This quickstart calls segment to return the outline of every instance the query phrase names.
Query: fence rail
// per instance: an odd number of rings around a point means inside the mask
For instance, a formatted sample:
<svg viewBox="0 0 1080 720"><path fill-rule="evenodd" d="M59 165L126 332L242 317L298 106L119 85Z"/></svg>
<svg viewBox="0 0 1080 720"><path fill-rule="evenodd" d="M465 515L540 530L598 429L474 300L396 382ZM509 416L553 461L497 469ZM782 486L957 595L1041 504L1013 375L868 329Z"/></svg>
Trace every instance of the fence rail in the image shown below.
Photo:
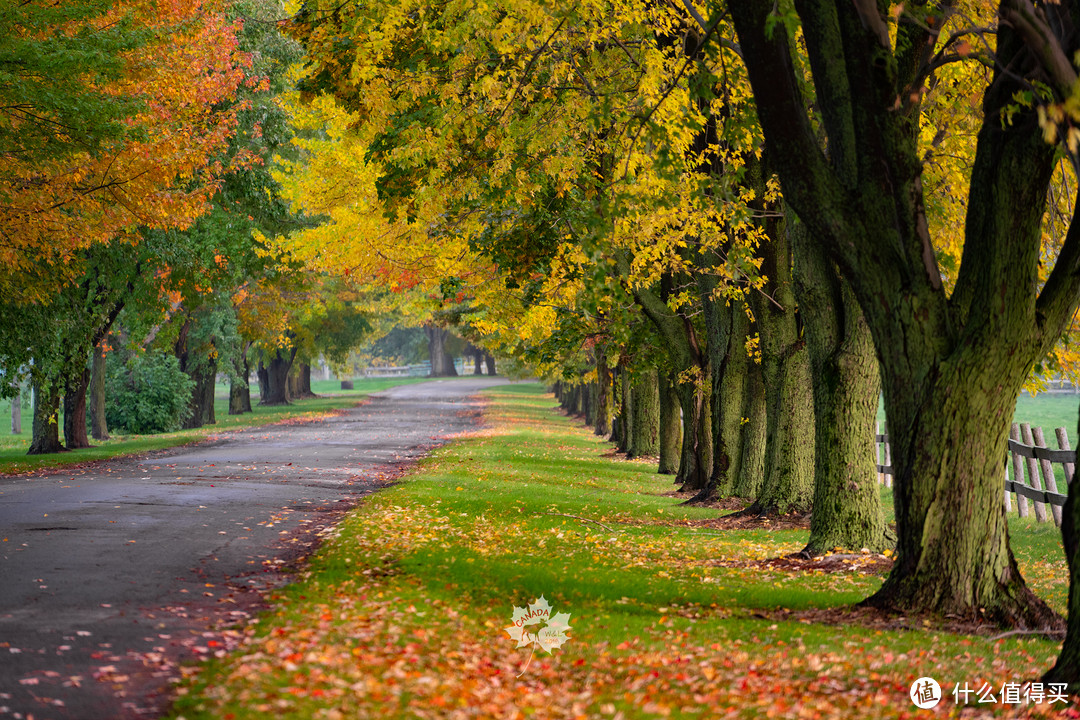
<svg viewBox="0 0 1080 720"><path fill-rule="evenodd" d="M1054 430L1059 448L1048 448L1041 426L1033 428L1027 423L1013 423L1008 444L1009 462L1005 463L1003 500L1007 511L1011 511L1014 497L1019 517L1028 517L1033 512L1038 522L1046 522L1050 517L1060 527L1062 508L1067 496L1059 491L1058 480L1063 480L1066 491L1074 476L1078 452L1071 449L1065 427ZM876 435L876 465L880 483L892 486L891 450L885 428L879 425Z"/></svg>

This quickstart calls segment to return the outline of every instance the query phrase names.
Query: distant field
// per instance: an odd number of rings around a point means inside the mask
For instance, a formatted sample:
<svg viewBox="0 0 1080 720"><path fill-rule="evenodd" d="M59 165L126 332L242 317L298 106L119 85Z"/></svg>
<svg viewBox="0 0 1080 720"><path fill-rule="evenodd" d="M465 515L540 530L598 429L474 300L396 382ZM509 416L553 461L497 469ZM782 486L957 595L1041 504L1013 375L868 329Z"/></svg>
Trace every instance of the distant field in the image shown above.
<svg viewBox="0 0 1080 720"><path fill-rule="evenodd" d="M1018 400L1014 417L1014 421L1019 423L1026 422L1035 427L1042 427L1050 445L1055 447L1054 430L1060 426L1067 429L1071 447L1076 450L1077 435L1078 408L1080 408L1080 394L1043 393L1033 396L1024 393ZM885 417L883 404L879 403L878 422L885 422Z"/></svg>

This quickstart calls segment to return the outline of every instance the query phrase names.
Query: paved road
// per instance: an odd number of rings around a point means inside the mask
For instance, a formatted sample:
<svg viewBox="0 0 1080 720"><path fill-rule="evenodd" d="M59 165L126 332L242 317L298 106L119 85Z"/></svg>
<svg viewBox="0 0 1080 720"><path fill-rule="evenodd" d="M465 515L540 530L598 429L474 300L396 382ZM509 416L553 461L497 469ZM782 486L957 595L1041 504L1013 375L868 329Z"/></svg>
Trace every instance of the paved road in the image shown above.
<svg viewBox="0 0 1080 720"><path fill-rule="evenodd" d="M143 458L98 463L86 468L0 479L0 718L103 720L155 717L167 702L166 686L181 673L176 663L227 651L238 635L225 627L246 621L259 606L262 591L286 580L285 567L311 550L321 530L333 524L344 511L427 450L479 421L479 404L468 397L479 389L502 381L496 378L464 378L397 387L372 396L369 403L320 422L285 424L222 435L216 440Z"/></svg>

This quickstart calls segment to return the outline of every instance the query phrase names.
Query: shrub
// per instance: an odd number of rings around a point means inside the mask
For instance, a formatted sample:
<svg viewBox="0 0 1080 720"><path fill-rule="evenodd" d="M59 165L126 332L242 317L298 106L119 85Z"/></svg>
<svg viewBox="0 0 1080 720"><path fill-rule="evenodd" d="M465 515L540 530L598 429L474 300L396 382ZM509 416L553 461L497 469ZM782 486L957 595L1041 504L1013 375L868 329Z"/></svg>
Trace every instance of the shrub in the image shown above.
<svg viewBox="0 0 1080 720"><path fill-rule="evenodd" d="M178 430L191 413L190 401L194 383L179 367L178 359L170 354L158 352L132 356L124 364L118 361L110 365L107 372L106 417L109 426L119 432L134 434L151 434Z"/></svg>

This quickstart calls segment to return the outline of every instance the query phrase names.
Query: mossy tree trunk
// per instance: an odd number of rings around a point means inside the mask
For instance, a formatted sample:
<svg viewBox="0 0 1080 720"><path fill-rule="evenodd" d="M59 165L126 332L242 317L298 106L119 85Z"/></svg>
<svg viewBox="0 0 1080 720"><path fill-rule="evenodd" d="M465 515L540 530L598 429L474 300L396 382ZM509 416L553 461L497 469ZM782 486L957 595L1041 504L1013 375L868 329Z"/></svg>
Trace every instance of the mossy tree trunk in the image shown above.
<svg viewBox="0 0 1080 720"><path fill-rule="evenodd" d="M659 374L659 461L657 473L662 474L673 475L677 474L679 466L682 440L682 423L679 408L679 403L671 374L662 370Z"/></svg>
<svg viewBox="0 0 1080 720"><path fill-rule="evenodd" d="M1061 621L1025 584L1010 548L1001 490L1001 466L1014 403L1031 366L1056 343L1080 301L1080 221L1074 218L1045 282L1041 282L1043 218L1056 149L1044 141L1035 107L1016 106L1015 96L1039 75L1042 55L1025 46L1023 25L1003 21L998 28L993 76L986 90L970 180L962 259L951 294L945 287L926 219L918 138L921 96L906 94L913 82L920 83L921 52L936 40L938 27L902 22L894 45L873 3L797 4L821 117L817 129L810 124L786 26L770 23L772 0L741 0L728 6L739 36L769 154L777 165L785 198L851 284L876 345L893 455L897 553L893 571L867 604L892 611L942 613L1024 627L1053 627ZM1065 58L1076 52L1076 37L1056 38L1055 29L1075 26L1080 17L1071 3L1047 6L1053 12L1072 12L1074 17L1047 30L1046 42L1063 44ZM818 131L827 135L828 157L821 152Z"/></svg>
<svg viewBox="0 0 1080 720"><path fill-rule="evenodd" d="M237 415L252 412L250 386L249 382L250 370L248 355L251 343L246 341L234 361L235 377L231 379L230 386L229 415Z"/></svg>
<svg viewBox="0 0 1080 720"><path fill-rule="evenodd" d="M765 224L768 239L759 246L761 261L760 271L767 280L761 292L750 292L750 302L758 326L762 373L765 390L766 428L766 461L764 479L760 493L748 512L760 514L783 514L810 511L813 495L814 471L814 417L810 358L797 316L792 274L792 261L790 237L785 223L770 218Z"/></svg>
<svg viewBox="0 0 1080 720"><path fill-rule="evenodd" d="M87 392L91 377L91 371L89 367L85 367L69 378L67 388L63 398L64 432L64 443L68 450L91 447L87 431Z"/></svg>
<svg viewBox="0 0 1080 720"><path fill-rule="evenodd" d="M636 302L653 325L668 351L673 368L679 379L676 385L683 421L683 439L679 470L675 481L687 490L700 491L707 487L711 476L713 459L713 432L711 416L712 392L712 367L708 345L708 333L702 334L693 319L672 311L660 294L647 287L634 287L633 294ZM617 253L614 258L621 275L630 276L630 260L625 254Z"/></svg>
<svg viewBox="0 0 1080 720"><path fill-rule="evenodd" d="M629 368L623 367L619 375L620 390L619 394L620 404L619 421L620 427L617 451L624 453L628 452L632 441L633 429L633 391L632 376Z"/></svg>
<svg viewBox="0 0 1080 720"><path fill-rule="evenodd" d="M650 368L636 373L633 384L632 399L633 404L631 441L628 450L628 457L656 456L659 451L659 388L656 368Z"/></svg>
<svg viewBox="0 0 1080 720"><path fill-rule="evenodd" d="M185 370L194 382L190 404L191 412L188 418L183 422L183 428L196 428L211 424L216 424L214 395L217 366L216 358L211 357L205 359L196 366Z"/></svg>
<svg viewBox="0 0 1080 720"><path fill-rule="evenodd" d="M54 389L43 390L40 385L35 385L33 395L33 415L31 444L27 454L33 455L57 453L65 450L60 440L58 419L60 402L60 393Z"/></svg>
<svg viewBox="0 0 1080 720"><path fill-rule="evenodd" d="M766 458L767 416L764 385L761 365L756 362L748 362L743 399L743 429L742 450L738 473L732 493L739 498L753 499L759 496L764 481Z"/></svg>
<svg viewBox="0 0 1080 720"><path fill-rule="evenodd" d="M95 347L92 355L89 410L91 423L91 436L95 439L101 441L108 440L109 436L105 411L106 407L106 392L105 388L106 362L103 342L99 342Z"/></svg>
<svg viewBox="0 0 1080 720"><path fill-rule="evenodd" d="M815 479L810 538L804 552L816 555L839 547L858 551L864 547L877 553L893 545L886 532L877 479L874 437L880 387L877 359L869 329L851 290L817 244L809 240L801 223L791 226L795 260L796 294L804 322L814 379L815 439Z"/></svg>
<svg viewBox="0 0 1080 720"><path fill-rule="evenodd" d="M722 360L723 370L718 379L719 392L714 403L714 424L718 447L722 445L726 455L722 469L718 449L713 470L714 493L720 497L731 496L742 473L743 447L746 437L743 420L743 411L746 404L747 378L749 359L746 350L746 341L749 328L749 321L743 307L733 301L727 311L729 327L726 332L728 339Z"/></svg>
<svg viewBox="0 0 1080 720"><path fill-rule="evenodd" d="M602 437L610 436L612 429L613 403L612 380L611 370L607 365L606 353L598 352L597 357L597 374L596 417L594 427L595 434Z"/></svg>
<svg viewBox="0 0 1080 720"><path fill-rule="evenodd" d="M582 415L584 423L588 427L593 427L595 423L595 419L596 409L595 405L597 393L595 383L589 382L582 385Z"/></svg>

